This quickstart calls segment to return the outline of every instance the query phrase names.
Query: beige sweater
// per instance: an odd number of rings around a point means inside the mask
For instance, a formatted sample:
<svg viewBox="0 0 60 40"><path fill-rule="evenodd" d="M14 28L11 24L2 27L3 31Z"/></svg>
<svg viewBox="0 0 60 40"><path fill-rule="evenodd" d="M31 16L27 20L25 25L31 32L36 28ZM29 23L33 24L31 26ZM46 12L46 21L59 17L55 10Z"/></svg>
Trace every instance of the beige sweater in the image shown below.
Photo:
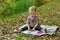
<svg viewBox="0 0 60 40"><path fill-rule="evenodd" d="M34 27L36 23L39 24L39 20L37 16L36 16L33 18L32 16L28 16L27 21L27 22L30 27ZM37 24L37 26L38 26L38 25Z"/></svg>

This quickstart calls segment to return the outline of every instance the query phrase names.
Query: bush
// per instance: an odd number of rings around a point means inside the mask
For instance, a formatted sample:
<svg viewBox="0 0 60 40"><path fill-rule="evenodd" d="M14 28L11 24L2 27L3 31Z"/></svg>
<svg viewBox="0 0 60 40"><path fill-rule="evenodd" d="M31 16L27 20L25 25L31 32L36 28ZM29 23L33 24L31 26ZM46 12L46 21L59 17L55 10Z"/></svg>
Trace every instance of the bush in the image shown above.
<svg viewBox="0 0 60 40"><path fill-rule="evenodd" d="M4 1L0 0L1 4L0 2L1 6L0 4L0 15L6 17L4 16L14 15L12 14L23 12L29 8L29 6L30 6L34 4L33 0L2 0Z"/></svg>
<svg viewBox="0 0 60 40"><path fill-rule="evenodd" d="M46 3L52 1L50 0L34 0L36 5L38 6Z"/></svg>

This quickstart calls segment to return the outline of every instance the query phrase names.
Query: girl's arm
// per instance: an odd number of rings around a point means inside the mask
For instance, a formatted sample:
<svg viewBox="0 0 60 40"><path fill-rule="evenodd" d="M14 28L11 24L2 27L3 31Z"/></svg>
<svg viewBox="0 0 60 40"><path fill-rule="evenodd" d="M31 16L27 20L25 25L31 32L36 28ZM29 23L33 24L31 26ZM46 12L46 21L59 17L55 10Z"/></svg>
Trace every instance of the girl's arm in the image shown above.
<svg viewBox="0 0 60 40"><path fill-rule="evenodd" d="M33 29L33 30L37 27L39 23L39 19L37 17L36 19L36 23Z"/></svg>
<svg viewBox="0 0 60 40"><path fill-rule="evenodd" d="M31 30L29 24L29 17L27 20L28 27L28 31L30 31Z"/></svg>
<svg viewBox="0 0 60 40"><path fill-rule="evenodd" d="M31 30L29 26L29 23L28 25L28 31L30 31Z"/></svg>

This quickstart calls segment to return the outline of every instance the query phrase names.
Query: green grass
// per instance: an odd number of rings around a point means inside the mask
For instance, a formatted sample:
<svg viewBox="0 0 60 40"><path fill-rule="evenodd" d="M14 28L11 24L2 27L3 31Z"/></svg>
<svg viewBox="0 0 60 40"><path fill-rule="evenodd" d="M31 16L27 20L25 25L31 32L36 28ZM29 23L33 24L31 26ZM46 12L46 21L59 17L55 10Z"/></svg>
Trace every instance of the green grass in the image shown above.
<svg viewBox="0 0 60 40"><path fill-rule="evenodd" d="M25 11L29 9L28 8L32 5L34 5L34 1L32 0L4 0L0 2L0 20L4 20L6 16L6 19L8 16L8 18L16 16L17 15L15 14L20 15L20 13ZM2 5L3 5L3 6L2 7Z"/></svg>
<svg viewBox="0 0 60 40"><path fill-rule="evenodd" d="M41 6L37 7L37 14L39 18L40 21L39 22L40 24L49 25L56 25L60 28L60 5L60 0L53 0L53 1L45 4ZM9 26L13 28L10 30L10 31L16 28L17 24L19 25L17 26L20 26L26 23L26 19L28 15L28 11L24 12L21 13L17 14L16 13L13 17L12 15L12 18L10 17L6 17L6 19L3 19L7 21L0 22L0 25L3 27L7 26L8 28ZM18 34L15 36L11 36L14 35L13 33L10 37L14 38L12 39L21 40L42 40L46 39L51 40L60 40L60 29L59 29L57 32L58 33L54 36L47 36L49 35L42 36L38 36L28 35L20 33L16 33ZM9 24L9 25L8 26L8 24Z"/></svg>

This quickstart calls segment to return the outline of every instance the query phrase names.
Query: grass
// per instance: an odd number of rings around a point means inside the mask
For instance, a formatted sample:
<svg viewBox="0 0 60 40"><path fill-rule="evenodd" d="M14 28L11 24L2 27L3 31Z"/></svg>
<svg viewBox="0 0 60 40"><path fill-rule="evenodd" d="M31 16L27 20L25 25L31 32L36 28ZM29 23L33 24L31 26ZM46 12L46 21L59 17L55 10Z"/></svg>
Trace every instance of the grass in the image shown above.
<svg viewBox="0 0 60 40"><path fill-rule="evenodd" d="M1 22L3 20L5 20L5 18L9 18L8 19L13 17L13 19L16 15L19 16L20 14L20 13L25 11L32 5L34 5L34 1L32 0L4 0L0 2L0 18ZM2 5L3 5L3 6L2 7Z"/></svg>
<svg viewBox="0 0 60 40"><path fill-rule="evenodd" d="M10 30L11 31L17 27L17 24L18 24L18 26L20 26L26 23L26 19L28 15L28 12L27 11L20 14L15 14L14 16L12 16L12 18L11 17L10 18L8 17L6 18L6 20L4 19L4 21L0 22L0 26L2 26L2 27L8 27L9 28L11 27L12 29L10 29L9 33L7 34L12 35L9 38L12 38L16 40L46 40L47 39L47 40L60 40L60 29L57 32L56 35L53 36L44 35L44 36L33 36L33 35L26 35L27 34L17 33L16 35L15 33L11 34ZM44 25L55 25L58 26L60 28L60 0L53 0L53 1L45 4L39 7L37 7L37 15L38 15L40 21L39 21L40 24L44 24ZM8 29L9 30L9 29ZM9 33L10 33L10 34ZM13 36L14 35L14 36ZM11 40L12 40L12 39Z"/></svg>

